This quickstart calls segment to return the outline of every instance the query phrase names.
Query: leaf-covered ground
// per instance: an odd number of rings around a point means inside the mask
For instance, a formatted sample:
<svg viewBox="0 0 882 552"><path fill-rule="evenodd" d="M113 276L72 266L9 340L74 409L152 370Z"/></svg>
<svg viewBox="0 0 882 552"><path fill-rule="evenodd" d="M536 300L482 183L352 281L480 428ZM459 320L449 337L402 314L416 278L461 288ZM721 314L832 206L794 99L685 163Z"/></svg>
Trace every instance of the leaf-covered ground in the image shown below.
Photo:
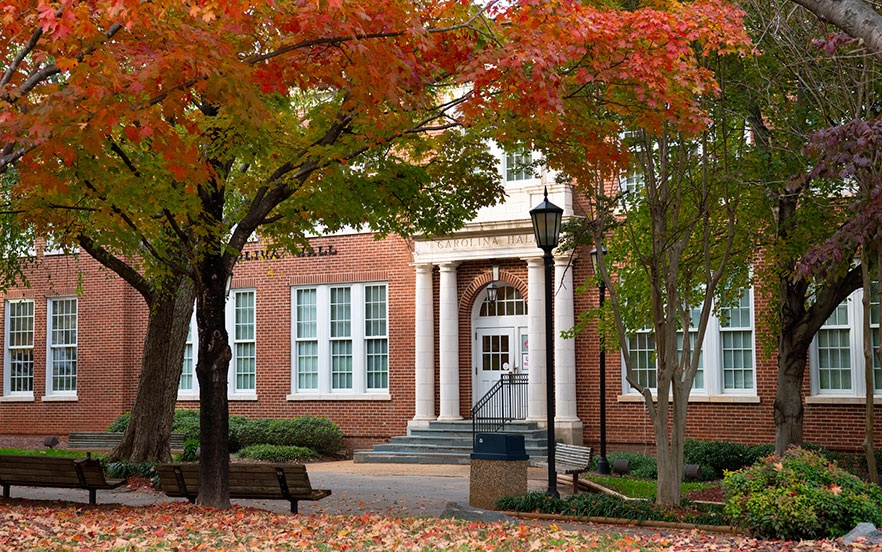
<svg viewBox="0 0 882 552"><path fill-rule="evenodd" d="M537 525L487 524L429 518L395 518L372 515L358 516L298 516L277 514L256 509L235 507L224 512L181 503L144 507L90 506L13 500L0 502L0 550L70 550L81 551L104 550L213 550L283 550L334 551L338 550L443 551L672 550L764 551L769 550L855 550L864 548L837 546L831 543L788 543L681 532L644 536L593 532L587 524L582 531L564 530L555 525Z"/></svg>

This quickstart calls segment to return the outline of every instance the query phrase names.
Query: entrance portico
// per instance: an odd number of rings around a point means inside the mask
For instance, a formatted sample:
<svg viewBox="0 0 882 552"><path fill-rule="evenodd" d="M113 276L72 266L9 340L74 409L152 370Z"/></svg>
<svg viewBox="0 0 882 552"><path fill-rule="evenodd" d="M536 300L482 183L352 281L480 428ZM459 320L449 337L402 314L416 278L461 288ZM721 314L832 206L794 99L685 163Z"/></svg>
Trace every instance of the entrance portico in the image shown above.
<svg viewBox="0 0 882 552"><path fill-rule="evenodd" d="M474 224L452 237L414 241L414 267L416 272L414 333L415 337L415 411L408 427L426 427L431 420L448 421L461 419L503 372L528 373L528 402L527 419L545 426L546 414L544 271L540 252L536 247L529 219L515 222ZM560 338L560 331L572 328L574 321L572 269L569 256L556 257L554 278L555 356L556 429L558 437L567 442L582 443L582 424L576 414L575 346L572 340ZM511 314L505 313L500 316L481 316L481 306L486 296L485 287L493 280L491 265L502 263L519 268L520 278L502 270L496 285L511 289L513 305L517 304L517 295L526 301L521 312L514 306ZM437 268L437 324L434 320L434 272ZM439 400L437 418L434 410L436 388ZM434 382L436 358L438 363L438 384ZM438 334L438 352L434 350L436 330ZM462 342L467 334L470 341ZM527 282L523 282L524 268Z"/></svg>

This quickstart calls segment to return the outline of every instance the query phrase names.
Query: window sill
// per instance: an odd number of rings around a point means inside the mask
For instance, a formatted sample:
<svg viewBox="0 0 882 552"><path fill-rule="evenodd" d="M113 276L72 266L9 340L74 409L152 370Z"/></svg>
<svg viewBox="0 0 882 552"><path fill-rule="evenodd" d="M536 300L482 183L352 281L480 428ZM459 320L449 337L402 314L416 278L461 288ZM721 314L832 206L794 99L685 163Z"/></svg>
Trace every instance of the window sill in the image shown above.
<svg viewBox="0 0 882 552"><path fill-rule="evenodd" d="M760 404L761 400L760 397L753 395L737 395L733 394L715 395L694 394L689 397L688 402L691 403L738 404ZM638 394L625 394L617 396L617 402L624 403L644 403L643 396ZM654 400L658 400L654 394ZM669 401L674 399L670 396Z"/></svg>
<svg viewBox="0 0 882 552"><path fill-rule="evenodd" d="M199 395L190 393L191 394L179 394L177 398L178 401L199 401L200 399Z"/></svg>
<svg viewBox="0 0 882 552"><path fill-rule="evenodd" d="M46 395L41 398L41 401L46 402L78 402L78 398L77 395Z"/></svg>
<svg viewBox="0 0 882 552"><path fill-rule="evenodd" d="M237 394L233 395L228 395L228 401L257 401L259 397L255 394ZM195 398L198 400L198 397Z"/></svg>
<svg viewBox="0 0 882 552"><path fill-rule="evenodd" d="M334 394L301 393L297 394L291 394L287 395L286 400L291 401L391 401L391 395L387 393L359 394Z"/></svg>
<svg viewBox="0 0 882 552"><path fill-rule="evenodd" d="M34 402L35 400L33 394L22 394L20 395L9 395L0 397L0 402Z"/></svg>
<svg viewBox="0 0 882 552"><path fill-rule="evenodd" d="M805 399L805 405L866 405L865 397L849 396L837 396L817 395L815 396L807 396ZM874 405L882 405L882 396L874 396Z"/></svg>

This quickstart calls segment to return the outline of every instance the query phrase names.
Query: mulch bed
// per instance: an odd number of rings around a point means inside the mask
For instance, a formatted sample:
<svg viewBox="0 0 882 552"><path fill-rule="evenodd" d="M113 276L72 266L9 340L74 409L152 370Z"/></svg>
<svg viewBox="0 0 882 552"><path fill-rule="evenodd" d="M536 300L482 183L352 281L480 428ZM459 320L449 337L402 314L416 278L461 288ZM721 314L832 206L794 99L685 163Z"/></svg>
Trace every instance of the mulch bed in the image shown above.
<svg viewBox="0 0 882 552"><path fill-rule="evenodd" d="M692 501L717 502L722 503L725 499L725 493L721 483L716 483L714 486L706 489L694 491L686 494L685 498Z"/></svg>

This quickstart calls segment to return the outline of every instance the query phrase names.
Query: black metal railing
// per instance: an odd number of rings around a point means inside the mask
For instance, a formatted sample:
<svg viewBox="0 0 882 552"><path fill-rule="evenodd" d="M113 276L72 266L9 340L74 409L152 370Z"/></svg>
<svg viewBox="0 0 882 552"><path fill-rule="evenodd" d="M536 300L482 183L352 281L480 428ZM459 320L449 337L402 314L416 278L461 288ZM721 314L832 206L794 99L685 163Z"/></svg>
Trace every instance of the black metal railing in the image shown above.
<svg viewBox="0 0 882 552"><path fill-rule="evenodd" d="M528 374L502 374L499 379L475 405L471 410L473 437L478 433L504 431L506 423L516 420L523 420L527 418Z"/></svg>

